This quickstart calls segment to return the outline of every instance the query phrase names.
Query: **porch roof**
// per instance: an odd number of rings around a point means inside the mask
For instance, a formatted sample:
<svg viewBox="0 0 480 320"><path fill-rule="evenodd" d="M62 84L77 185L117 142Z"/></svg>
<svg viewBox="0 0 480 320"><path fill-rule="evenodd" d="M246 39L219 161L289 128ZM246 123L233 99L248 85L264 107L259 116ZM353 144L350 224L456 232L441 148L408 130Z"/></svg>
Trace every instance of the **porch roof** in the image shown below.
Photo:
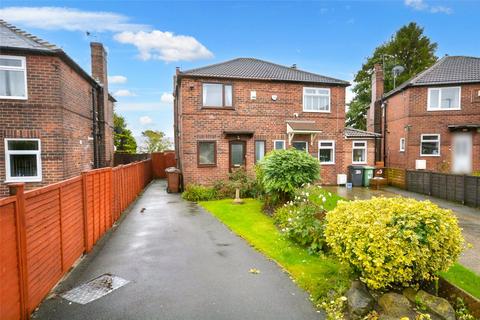
<svg viewBox="0 0 480 320"><path fill-rule="evenodd" d="M476 124L450 124L449 123L448 128L450 131L463 130L477 129L480 128L480 123Z"/></svg>
<svg viewBox="0 0 480 320"><path fill-rule="evenodd" d="M317 133L321 133L322 131L319 125L314 122L287 122L287 133L297 133L302 134L302 133L306 134Z"/></svg>

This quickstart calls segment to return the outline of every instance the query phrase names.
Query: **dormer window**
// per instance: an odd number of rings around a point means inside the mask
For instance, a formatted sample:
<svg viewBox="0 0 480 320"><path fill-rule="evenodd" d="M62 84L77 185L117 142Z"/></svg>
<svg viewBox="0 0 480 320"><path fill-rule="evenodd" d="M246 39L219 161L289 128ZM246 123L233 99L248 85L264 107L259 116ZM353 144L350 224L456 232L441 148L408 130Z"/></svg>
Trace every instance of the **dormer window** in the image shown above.
<svg viewBox="0 0 480 320"><path fill-rule="evenodd" d="M26 65L26 61L25 57L17 56L12 56L0 55L0 99L27 99L27 86Z"/></svg>
<svg viewBox="0 0 480 320"><path fill-rule="evenodd" d="M229 108L233 107L232 101L233 92L231 84L213 83L204 83L202 88L203 90L203 107L207 107L222 108L222 107Z"/></svg>
<svg viewBox="0 0 480 320"><path fill-rule="evenodd" d="M428 93L427 110L430 111L453 110L460 110L461 108L460 102L461 92L461 87L442 87L440 88L429 88Z"/></svg>

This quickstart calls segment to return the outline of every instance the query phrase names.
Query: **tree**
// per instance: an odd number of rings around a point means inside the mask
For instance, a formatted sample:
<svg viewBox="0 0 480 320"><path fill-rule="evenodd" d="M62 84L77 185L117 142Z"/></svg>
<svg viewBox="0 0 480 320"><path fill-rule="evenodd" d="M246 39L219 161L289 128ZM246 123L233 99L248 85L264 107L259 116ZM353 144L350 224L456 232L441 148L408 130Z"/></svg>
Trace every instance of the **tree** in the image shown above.
<svg viewBox="0 0 480 320"><path fill-rule="evenodd" d="M137 149L137 144L135 139L133 136L131 131L127 128L127 124L124 117L118 115L114 113L114 144L116 148L116 152L123 153L128 153L132 154L136 153Z"/></svg>
<svg viewBox="0 0 480 320"><path fill-rule="evenodd" d="M354 79L355 85L352 90L356 96L349 105L349 110L347 114L346 124L353 127L364 130L366 129L366 113L371 101L371 71L375 64L385 62L383 69L385 72L385 93L393 89L393 75L391 71L394 66L399 65L404 67L405 71L396 78L396 86L397 86L424 70L433 65L437 59L435 52L437 48L437 44L431 41L428 37L423 34L424 29L413 22L399 29L391 39L385 43L378 46L356 74Z"/></svg>
<svg viewBox="0 0 480 320"><path fill-rule="evenodd" d="M142 136L145 138L146 148L146 152L150 153L155 152L161 152L172 148L172 145L170 141L165 137L165 133L161 131L151 130L147 130L142 132Z"/></svg>

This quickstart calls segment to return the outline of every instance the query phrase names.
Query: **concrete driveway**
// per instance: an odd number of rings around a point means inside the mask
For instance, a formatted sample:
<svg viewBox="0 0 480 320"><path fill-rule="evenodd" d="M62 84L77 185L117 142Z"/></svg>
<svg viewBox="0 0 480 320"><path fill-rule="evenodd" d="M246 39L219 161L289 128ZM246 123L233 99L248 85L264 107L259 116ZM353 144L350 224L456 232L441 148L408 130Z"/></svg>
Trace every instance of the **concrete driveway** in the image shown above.
<svg viewBox="0 0 480 320"><path fill-rule="evenodd" d="M297 287L279 267L249 246L246 242L230 232L223 224L194 204L183 201L179 196L165 193L164 181L156 181L148 187L121 224L98 245L94 252L82 261L55 291L63 292L105 273L110 273L131 281L128 284L99 299L84 305L69 302L55 294L43 303L34 315L34 319L203 319L207 320L224 319L324 319L323 314L316 311L308 299L308 295ZM250 268L260 269L260 274L249 273Z"/></svg>

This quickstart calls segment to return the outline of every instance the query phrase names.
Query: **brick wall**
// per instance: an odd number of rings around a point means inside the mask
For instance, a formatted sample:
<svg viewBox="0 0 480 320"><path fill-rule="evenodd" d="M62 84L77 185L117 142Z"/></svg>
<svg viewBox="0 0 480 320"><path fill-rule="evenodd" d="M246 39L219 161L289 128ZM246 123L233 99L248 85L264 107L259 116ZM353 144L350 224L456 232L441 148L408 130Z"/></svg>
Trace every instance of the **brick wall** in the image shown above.
<svg viewBox="0 0 480 320"><path fill-rule="evenodd" d="M92 117L92 84L74 70L60 58L56 56L10 53L2 51L3 54L26 56L28 95L28 100L0 100L0 197L8 192L5 183L5 165L4 138L36 138L41 139L42 183L27 183L27 189L49 184L78 175L85 170L91 169L93 164ZM113 158L113 135L109 133L111 141L112 156Z"/></svg>
<svg viewBox="0 0 480 320"><path fill-rule="evenodd" d="M386 135L387 151L387 166L414 169L416 159L425 159L427 163L427 170L440 171L446 170L450 172L452 163L452 138L454 133L450 132L447 125L452 124L480 124L480 99L477 95L480 88L480 84L461 85L461 110L443 111L427 111L427 105L428 87L412 87L393 96L388 99L387 120L388 131ZM430 134L440 134L441 148L439 157L420 157L420 146L421 134ZM471 131L473 138L473 171L480 171L480 131ZM399 152L399 137L406 137L406 152ZM409 129L405 130L407 124Z"/></svg>
<svg viewBox="0 0 480 320"><path fill-rule="evenodd" d="M273 150L273 140L284 140L288 143L288 138L286 132L287 121L297 120L315 121L322 131L308 147L311 155L318 156L318 140L334 140L336 144L336 157L335 165L322 165L322 182L326 184L336 184L336 173L346 173L346 166L351 163L351 152L345 151L344 144L352 144L343 138L343 133L345 118L345 88L338 86L329 86L279 82L246 80L233 80L225 82L233 85L233 98L234 110L216 109L202 109L202 83L206 81L213 82L218 82L218 80L182 77L176 100L179 116L178 126L180 134L177 147L183 172L185 184L193 183L210 184L217 180L227 178L229 171L229 138L222 133L226 130L254 131L253 137L239 137L246 142L246 169L251 172L254 165L255 140L266 140L266 152ZM331 91L331 113L321 113L303 112L302 102L303 90L305 86L320 87L329 87ZM217 154L217 165L213 167L197 167L197 144L199 140L216 140ZM296 135L292 141L310 141L310 135ZM256 100L250 100L250 90L256 90ZM272 95L277 95L277 101L272 100ZM368 158L373 165L373 155ZM373 151L373 139L369 144ZM298 119L293 115L298 112Z"/></svg>

